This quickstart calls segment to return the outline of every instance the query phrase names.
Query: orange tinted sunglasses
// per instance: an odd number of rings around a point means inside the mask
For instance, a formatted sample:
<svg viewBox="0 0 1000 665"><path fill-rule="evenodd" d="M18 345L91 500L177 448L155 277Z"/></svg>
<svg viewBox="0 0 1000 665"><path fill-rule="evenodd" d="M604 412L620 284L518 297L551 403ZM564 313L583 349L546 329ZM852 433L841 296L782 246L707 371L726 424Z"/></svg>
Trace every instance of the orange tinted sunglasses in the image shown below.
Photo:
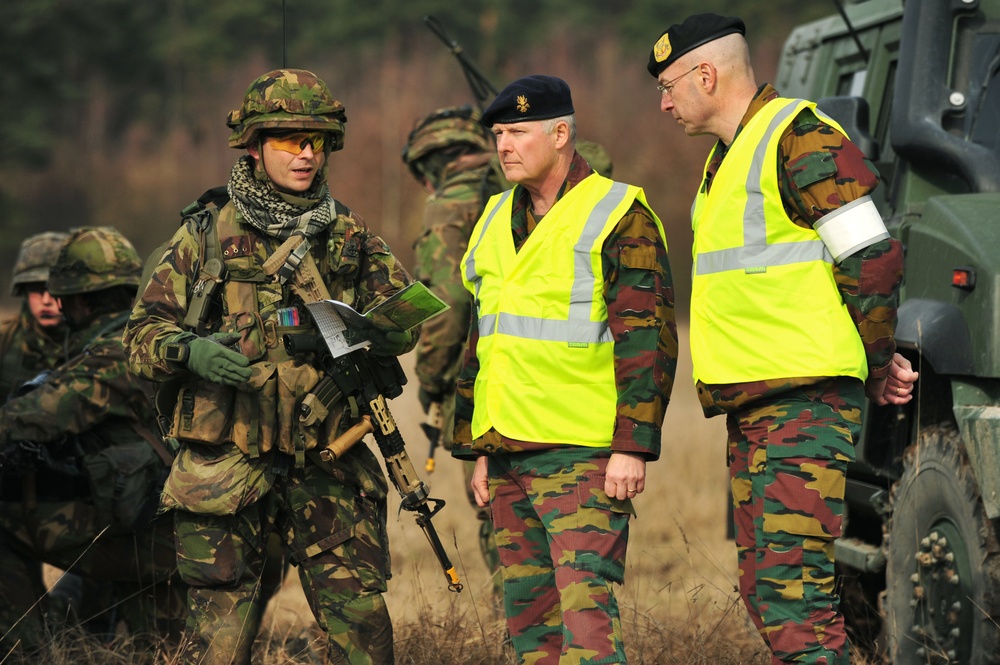
<svg viewBox="0 0 1000 665"><path fill-rule="evenodd" d="M322 152L327 140L325 132L311 132L304 131L278 135L266 135L265 138L273 148L296 155L300 154L305 148L307 144L311 145L314 152Z"/></svg>

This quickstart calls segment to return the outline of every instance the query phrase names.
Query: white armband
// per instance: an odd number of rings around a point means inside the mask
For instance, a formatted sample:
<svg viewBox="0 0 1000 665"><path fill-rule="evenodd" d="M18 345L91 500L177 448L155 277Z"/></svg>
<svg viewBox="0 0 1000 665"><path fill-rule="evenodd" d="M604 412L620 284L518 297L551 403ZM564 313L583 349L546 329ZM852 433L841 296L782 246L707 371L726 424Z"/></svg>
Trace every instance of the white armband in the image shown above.
<svg viewBox="0 0 1000 665"><path fill-rule="evenodd" d="M837 263L848 256L890 236L875 205L870 196L865 196L839 208L823 217L814 224L815 229Z"/></svg>

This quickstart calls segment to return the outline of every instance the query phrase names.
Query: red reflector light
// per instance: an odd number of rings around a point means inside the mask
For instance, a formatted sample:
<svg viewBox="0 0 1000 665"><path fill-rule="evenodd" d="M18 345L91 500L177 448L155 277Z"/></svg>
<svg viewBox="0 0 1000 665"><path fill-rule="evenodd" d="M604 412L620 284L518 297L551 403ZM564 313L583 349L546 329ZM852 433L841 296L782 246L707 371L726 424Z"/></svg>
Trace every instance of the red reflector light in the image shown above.
<svg viewBox="0 0 1000 665"><path fill-rule="evenodd" d="M974 289L975 285L975 273L974 269L967 267L953 268L952 275L952 286L964 290L970 291Z"/></svg>

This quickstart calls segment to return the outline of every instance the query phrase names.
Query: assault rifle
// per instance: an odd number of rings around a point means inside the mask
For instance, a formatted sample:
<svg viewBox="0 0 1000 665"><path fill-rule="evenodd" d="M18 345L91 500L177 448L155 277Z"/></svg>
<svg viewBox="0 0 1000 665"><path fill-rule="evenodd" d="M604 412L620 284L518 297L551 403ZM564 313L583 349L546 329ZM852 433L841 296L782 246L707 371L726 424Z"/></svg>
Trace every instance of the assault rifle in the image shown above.
<svg viewBox="0 0 1000 665"><path fill-rule="evenodd" d="M445 505L445 500L430 498L427 485L420 480L405 449L405 444L387 404L387 400L399 396L406 378L396 356L377 356L367 349L371 342L351 338L342 319L329 305L330 300L307 305L320 330L320 334L301 333L284 335L282 342L291 355L312 354L317 366L324 370L325 377L312 392L316 395L334 395L339 392L354 416L361 419L350 430L319 452L325 461L336 460L369 432L373 434L393 483L401 497L401 509L416 513L416 521L426 536L445 574L449 590L459 593L463 587L431 520ZM307 400L302 403L300 416L307 419L312 417L315 409L321 408L317 402Z"/></svg>
<svg viewBox="0 0 1000 665"><path fill-rule="evenodd" d="M480 109L485 110L485 102L489 99L498 95L498 91L474 64L465 57L462 47L454 40L450 36L440 22L433 15L426 15L422 19L427 26L446 46L458 61Z"/></svg>

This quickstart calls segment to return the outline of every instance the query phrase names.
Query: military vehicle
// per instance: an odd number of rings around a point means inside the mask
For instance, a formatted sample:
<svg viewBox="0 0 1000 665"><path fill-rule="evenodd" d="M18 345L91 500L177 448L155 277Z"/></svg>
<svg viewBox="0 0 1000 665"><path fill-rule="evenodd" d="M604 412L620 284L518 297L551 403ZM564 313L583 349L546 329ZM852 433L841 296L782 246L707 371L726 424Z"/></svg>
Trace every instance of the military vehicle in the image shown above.
<svg viewBox="0 0 1000 665"><path fill-rule="evenodd" d="M905 245L905 272L897 332L899 349L920 373L913 401L904 407L867 407L856 462L849 471L845 532L835 545L846 617L856 639L868 621L877 620L874 645L894 663L1000 663L1000 385L1000 0L834 0L830 17L794 28L784 46L775 83L782 96L818 100L820 109L838 121L878 168L883 179L875 200L892 234Z"/></svg>

